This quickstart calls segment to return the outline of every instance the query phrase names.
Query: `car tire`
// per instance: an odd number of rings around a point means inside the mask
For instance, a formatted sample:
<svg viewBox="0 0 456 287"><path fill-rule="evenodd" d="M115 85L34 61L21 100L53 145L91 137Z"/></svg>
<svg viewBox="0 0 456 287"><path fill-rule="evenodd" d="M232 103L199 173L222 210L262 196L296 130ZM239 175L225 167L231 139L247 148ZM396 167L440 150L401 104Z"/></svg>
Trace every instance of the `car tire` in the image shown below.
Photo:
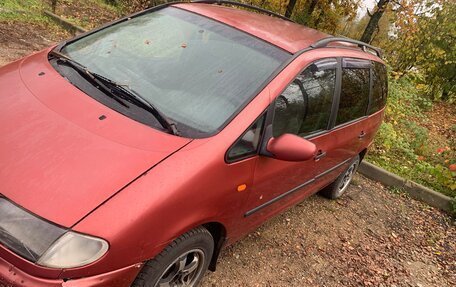
<svg viewBox="0 0 456 287"><path fill-rule="evenodd" d="M158 255L153 259L147 261L131 286L132 287L147 287L170 286L198 286L206 271L211 260L214 249L214 241L212 236L208 230L202 227L199 227L184 234L175 240Z"/></svg>
<svg viewBox="0 0 456 287"><path fill-rule="evenodd" d="M340 174L336 180L329 185L322 189L319 194L327 198L332 199L336 199L340 197L345 193L349 186L354 174L355 174L360 163L360 159L359 155L355 156L350 162L349 166Z"/></svg>

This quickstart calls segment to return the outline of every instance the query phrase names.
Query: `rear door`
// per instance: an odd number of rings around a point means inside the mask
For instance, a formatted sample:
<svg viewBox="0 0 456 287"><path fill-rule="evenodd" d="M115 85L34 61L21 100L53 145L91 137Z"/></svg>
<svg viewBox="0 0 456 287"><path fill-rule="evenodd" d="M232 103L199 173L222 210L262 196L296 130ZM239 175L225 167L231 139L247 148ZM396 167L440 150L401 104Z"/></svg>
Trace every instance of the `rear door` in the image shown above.
<svg viewBox="0 0 456 287"><path fill-rule="evenodd" d="M342 58L341 75L341 81L339 97L336 99L338 107L337 112L333 118L334 128L332 132L333 138L336 142L336 148L334 152L335 161L340 162L351 159L358 154L365 141L368 136L367 123L367 111L369 102L370 86L370 72L371 62L367 60L351 58Z"/></svg>

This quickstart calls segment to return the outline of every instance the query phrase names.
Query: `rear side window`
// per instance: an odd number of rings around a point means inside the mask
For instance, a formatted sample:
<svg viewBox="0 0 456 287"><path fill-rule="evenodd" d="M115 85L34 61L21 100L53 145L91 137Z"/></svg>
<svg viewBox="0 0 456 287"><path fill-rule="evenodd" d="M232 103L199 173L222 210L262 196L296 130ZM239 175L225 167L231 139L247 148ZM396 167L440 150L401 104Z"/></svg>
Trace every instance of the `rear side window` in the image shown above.
<svg viewBox="0 0 456 287"><path fill-rule="evenodd" d="M372 114L382 109L386 105L387 93L387 72L385 67L383 64L376 62L373 63L372 76L373 85L372 90L372 101L369 107L369 114Z"/></svg>
<svg viewBox="0 0 456 287"><path fill-rule="evenodd" d="M355 120L366 115L369 100L370 80L369 76L370 72L370 62L356 59L344 59L342 71L342 83L340 95L340 99L338 112L336 120L336 125L338 125Z"/></svg>
<svg viewBox="0 0 456 287"><path fill-rule="evenodd" d="M275 108L273 124L273 136L276 137L286 133L296 134L303 137L327 129L330 118L335 85L337 60L333 59L324 59L312 64L303 71L287 88L275 101Z"/></svg>

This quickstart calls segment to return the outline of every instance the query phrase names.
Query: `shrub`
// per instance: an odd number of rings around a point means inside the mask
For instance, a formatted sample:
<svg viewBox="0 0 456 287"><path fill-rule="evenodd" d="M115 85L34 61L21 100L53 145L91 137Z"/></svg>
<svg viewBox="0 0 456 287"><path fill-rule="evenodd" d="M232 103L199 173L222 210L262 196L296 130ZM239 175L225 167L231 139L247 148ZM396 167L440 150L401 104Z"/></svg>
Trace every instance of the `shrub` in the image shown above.
<svg viewBox="0 0 456 287"><path fill-rule="evenodd" d="M456 161L456 150L449 148L454 145L454 139L450 138L437 141L435 138L430 138L429 130L420 124L426 121L425 111L431 106L429 99L422 96L419 85L415 84L420 75L411 74L400 78L394 78L390 79L388 103L385 114L385 120L381 126L368 156L369 160L392 172L427 186L452 197L456 196L456 172L455 167Z"/></svg>

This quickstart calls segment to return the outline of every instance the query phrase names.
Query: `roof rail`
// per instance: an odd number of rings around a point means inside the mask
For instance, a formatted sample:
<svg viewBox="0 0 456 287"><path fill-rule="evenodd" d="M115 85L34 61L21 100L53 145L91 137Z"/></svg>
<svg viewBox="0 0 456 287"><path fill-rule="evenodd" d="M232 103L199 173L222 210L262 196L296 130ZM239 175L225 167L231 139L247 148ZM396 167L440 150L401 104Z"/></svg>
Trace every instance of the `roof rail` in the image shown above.
<svg viewBox="0 0 456 287"><path fill-rule="evenodd" d="M378 48L366 43L348 38L342 37L328 37L320 40L319 40L310 46L313 48L320 48L327 47L329 43L336 42L343 42L355 44L362 48L364 50L363 51L367 52L367 48L373 51L377 56L381 58L382 54L382 50Z"/></svg>
<svg viewBox="0 0 456 287"><path fill-rule="evenodd" d="M284 16L279 14L259 7L252 5L239 2L232 1L218 0L193 0L195 1L191 1L191 3L195 3L214 4L221 5L223 4L242 7L250 9L266 14L270 16L274 16L286 21L295 22L290 19Z"/></svg>

